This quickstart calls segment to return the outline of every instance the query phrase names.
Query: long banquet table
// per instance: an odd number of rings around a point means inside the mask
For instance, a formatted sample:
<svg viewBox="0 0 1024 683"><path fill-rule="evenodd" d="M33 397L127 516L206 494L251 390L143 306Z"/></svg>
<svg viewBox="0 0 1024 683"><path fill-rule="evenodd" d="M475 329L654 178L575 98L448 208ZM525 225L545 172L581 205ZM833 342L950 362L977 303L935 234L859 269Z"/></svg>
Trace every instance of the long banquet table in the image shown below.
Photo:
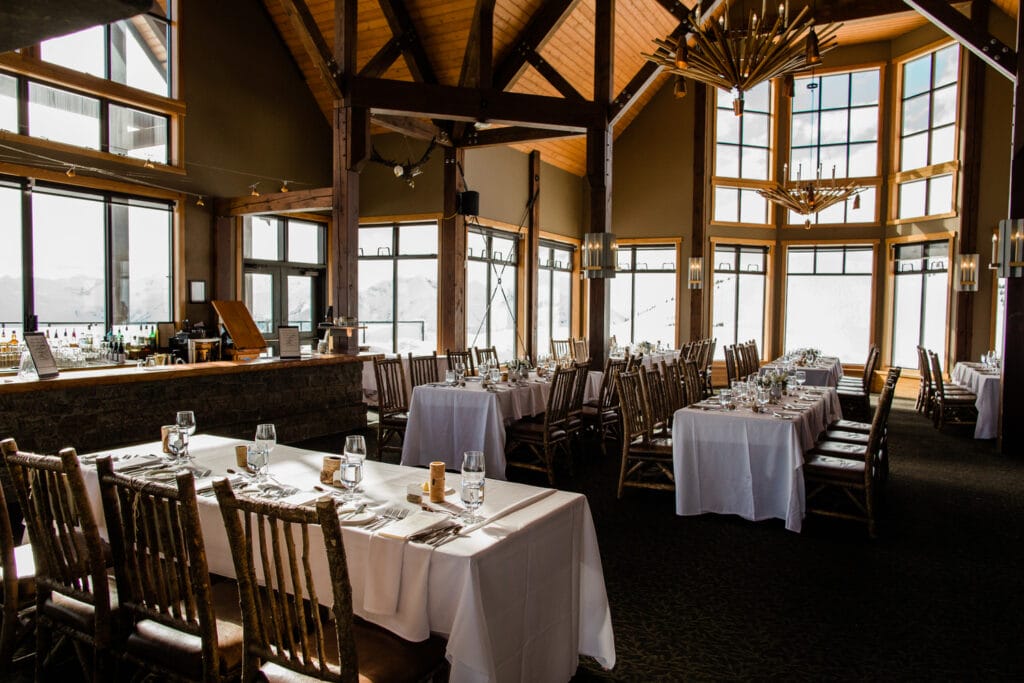
<svg viewBox="0 0 1024 683"><path fill-rule="evenodd" d="M979 363L967 362L958 362L955 367L951 376L954 382L967 388L978 396L975 403L978 413L974 436L975 439L989 439L996 438L998 431L998 421L1000 398L1000 371L996 369L991 369Z"/></svg>
<svg viewBox="0 0 1024 683"><path fill-rule="evenodd" d="M785 520L786 529L797 532L801 530L805 507L804 483L802 469L804 452L811 447L822 430L832 421L842 416L837 392L831 388L815 388L804 391L807 401L784 396L781 405L771 406L769 413L753 413L748 407L724 410L709 404L697 404L675 411L673 426L673 457L676 482L676 510L678 515L694 515L706 513L735 514L752 521L776 518Z"/></svg>
<svg viewBox="0 0 1024 683"><path fill-rule="evenodd" d="M356 614L411 640L423 640L432 632L446 637L452 681L566 681L575 673L579 653L592 656L609 669L615 665L614 640L598 544L588 503L583 495L497 481L488 481L486 501L479 512L486 518L530 497L533 502L479 529L437 548L380 537L357 526L342 527ZM381 504L416 506L406 502L406 485L423 482L424 470L366 461L362 486L367 497ZM319 494L313 491L324 454L278 445L272 453L271 474L278 481L300 488L311 501ZM199 496L200 519L210 572L231 577L235 576L223 522L215 498ZM240 441L208 435L195 435L190 446L197 462L221 476L235 464L234 447ZM94 513L105 536L95 468L83 467ZM103 452L118 455L160 452L158 442ZM316 583L329 581L326 552L313 559ZM201 490L206 479L196 483Z"/></svg>
<svg viewBox="0 0 1024 683"><path fill-rule="evenodd" d="M837 387L840 380L843 376L842 364L838 357L821 356L814 363L803 365L793 365L794 370L803 370L806 375L805 386ZM761 373L781 368L785 362L784 358L779 358L761 367Z"/></svg>

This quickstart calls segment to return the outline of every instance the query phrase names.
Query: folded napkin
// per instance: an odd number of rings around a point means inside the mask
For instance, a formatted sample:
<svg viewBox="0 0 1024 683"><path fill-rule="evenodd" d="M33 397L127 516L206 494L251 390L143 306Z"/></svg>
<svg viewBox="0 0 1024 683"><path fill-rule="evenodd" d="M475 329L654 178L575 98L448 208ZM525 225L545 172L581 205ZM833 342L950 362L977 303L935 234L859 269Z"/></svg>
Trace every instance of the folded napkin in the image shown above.
<svg viewBox="0 0 1024 683"><path fill-rule="evenodd" d="M115 471L123 471L130 472L163 462L169 462L169 460L154 454L148 454L146 455L140 455L129 458L122 456L113 456L113 466ZM95 464L95 457L88 461L82 460L83 464Z"/></svg>
<svg viewBox="0 0 1024 683"><path fill-rule="evenodd" d="M402 587L405 561L405 548L409 537L434 527L451 519L448 515L423 511L418 511L385 527L370 537L364 593L364 610L375 614L390 615L396 612ZM412 585L420 585L422 577L407 577Z"/></svg>
<svg viewBox="0 0 1024 683"><path fill-rule="evenodd" d="M555 493L556 489L544 489L537 493L510 505L491 515L480 522L465 527L460 531L460 535L465 535L482 527L492 523L506 516L524 508L549 496Z"/></svg>

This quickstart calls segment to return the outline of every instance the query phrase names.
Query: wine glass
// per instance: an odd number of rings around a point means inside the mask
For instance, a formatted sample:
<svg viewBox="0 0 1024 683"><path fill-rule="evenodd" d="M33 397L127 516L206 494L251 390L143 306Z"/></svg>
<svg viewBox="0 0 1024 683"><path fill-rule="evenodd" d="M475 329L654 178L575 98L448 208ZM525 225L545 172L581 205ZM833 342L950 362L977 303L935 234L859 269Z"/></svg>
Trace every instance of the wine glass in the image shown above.
<svg viewBox="0 0 1024 683"><path fill-rule="evenodd" d="M357 490L362 478L362 469L366 454L366 446L364 437L360 435L347 436L345 442L342 461L340 468L340 475L341 481L346 490L346 501L355 500Z"/></svg>
<svg viewBox="0 0 1024 683"><path fill-rule="evenodd" d="M802 388L806 381L806 371L802 370L797 370L795 373L795 378L798 385Z"/></svg>
<svg viewBox="0 0 1024 683"><path fill-rule="evenodd" d="M465 375L465 363L459 359L455 364L456 382L460 384L463 382Z"/></svg>
<svg viewBox="0 0 1024 683"><path fill-rule="evenodd" d="M461 499L467 510L465 518L466 523L475 523L481 520L476 514L476 510L483 504L485 493L485 460L483 451L465 451L461 471Z"/></svg>
<svg viewBox="0 0 1024 683"><path fill-rule="evenodd" d="M196 432L196 419L193 411L189 410L178 411L176 415L176 423L179 431L183 433L182 440L184 444L183 451L183 457L187 459L191 457L189 450L189 437Z"/></svg>

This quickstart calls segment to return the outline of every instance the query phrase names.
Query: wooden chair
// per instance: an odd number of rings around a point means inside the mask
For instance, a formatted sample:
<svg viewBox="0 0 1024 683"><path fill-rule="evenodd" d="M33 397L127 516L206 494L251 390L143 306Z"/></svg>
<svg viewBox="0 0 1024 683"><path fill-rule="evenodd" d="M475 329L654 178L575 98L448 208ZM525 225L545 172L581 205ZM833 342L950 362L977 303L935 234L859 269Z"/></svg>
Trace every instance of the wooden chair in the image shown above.
<svg viewBox="0 0 1024 683"><path fill-rule="evenodd" d="M915 406L917 411L926 415L931 415L933 396L933 387L930 370L930 363L926 351L923 346L917 345L918 364L918 368L920 376L919 390Z"/></svg>
<svg viewBox="0 0 1024 683"><path fill-rule="evenodd" d="M662 361L662 374L664 379L665 393L667 404L667 410L674 415L675 411L680 409L686 406L686 393L684 385L684 371L681 367L678 360L675 360L670 362Z"/></svg>
<svg viewBox="0 0 1024 683"><path fill-rule="evenodd" d="M437 362L437 354L435 350L431 355L415 356L409 352L408 360L410 383L412 388L425 384L440 382L440 377Z"/></svg>
<svg viewBox="0 0 1024 683"><path fill-rule="evenodd" d="M640 369L641 384L643 388L645 401L651 421L652 429L663 435L667 435L670 431L671 427L672 411L670 411L664 378L657 366L650 369Z"/></svg>
<svg viewBox="0 0 1024 683"><path fill-rule="evenodd" d="M627 371L633 372L643 367L643 353L639 353L627 357Z"/></svg>
<svg viewBox="0 0 1024 683"><path fill-rule="evenodd" d="M115 473L110 456L97 459L100 492L113 560L120 608L127 631L122 634L122 658L160 679L214 682L240 678L242 659L242 632L237 589L233 582L220 583L216 594L212 587L199 520L194 480L191 472L178 473L175 485L157 483Z"/></svg>
<svg viewBox="0 0 1024 683"><path fill-rule="evenodd" d="M871 378L875 372L880 354L879 349L873 344L865 368L864 375L859 384L852 386L848 383L845 387L836 387L844 414L852 416L871 416L870 397L870 390Z"/></svg>
<svg viewBox="0 0 1024 683"><path fill-rule="evenodd" d="M599 437L602 456L606 455L606 441L619 438L621 414L619 408L615 379L626 367L626 359L613 359L609 358L606 362L599 393L598 398L584 403L582 415L585 426Z"/></svg>
<svg viewBox="0 0 1024 683"><path fill-rule="evenodd" d="M876 484L879 478L878 457L883 429L884 411L881 406L890 404L894 387L886 385L883 389L871 425L868 442L865 446L825 440L817 443L805 455L803 470L806 490L806 510L808 514L818 514L866 522L870 538L876 537Z"/></svg>
<svg viewBox="0 0 1024 683"><path fill-rule="evenodd" d="M0 671L12 672L15 666L33 655L27 654L15 660L15 653L19 645L33 635L35 624L35 566L31 544L15 544L6 496L0 486L0 578L3 584L0 594L2 614L0 625ZM1 461L0 468L7 468Z"/></svg>
<svg viewBox="0 0 1024 683"><path fill-rule="evenodd" d="M617 497L621 499L625 487L634 487L667 490L675 490L671 437L655 437L650 407L646 399L641 372L619 372L616 381L622 417L622 452Z"/></svg>
<svg viewBox="0 0 1024 683"><path fill-rule="evenodd" d="M690 405L698 402L703 399L703 389L699 372L696 362L692 360L686 360L684 364L683 378L685 387L685 395L686 405Z"/></svg>
<svg viewBox="0 0 1024 683"><path fill-rule="evenodd" d="M465 367L465 376L471 376L476 374L475 366L473 360L472 352L468 351L454 351L446 349L447 369L455 372L455 366L457 362L461 361Z"/></svg>
<svg viewBox="0 0 1024 683"><path fill-rule="evenodd" d="M507 465L547 473L549 484L553 487L555 482L554 463L558 453L562 452L569 459L568 418L577 372L576 368L558 368L553 375L543 423L527 419L520 420L509 426L506 447Z"/></svg>
<svg viewBox="0 0 1024 683"><path fill-rule="evenodd" d="M572 340L572 357L574 361L578 363L589 362L590 358L589 345L586 338L582 338Z"/></svg>
<svg viewBox="0 0 1024 683"><path fill-rule="evenodd" d="M569 339L559 340L551 339L550 344L550 349L552 357L560 363L564 361L572 358L572 347Z"/></svg>
<svg viewBox="0 0 1024 683"><path fill-rule="evenodd" d="M377 431L377 453L379 458L387 451L400 451L408 421L408 399L406 394L404 370L401 358L396 357L390 359L374 358L374 369L378 391L378 405L379 417ZM398 445L392 445L391 440L398 440Z"/></svg>
<svg viewBox="0 0 1024 683"><path fill-rule="evenodd" d="M354 682L358 680L389 681L423 681L444 668L444 642L434 636L418 644L406 641L387 631L353 618L351 587L341 529L334 502L329 498L321 498L314 508L235 496L228 479L220 479L213 483L223 517L237 577L243 628L242 680L320 680ZM310 555L326 550L330 577L330 586L318 585L310 563ZM264 579L257 578L257 563ZM313 534L317 524L322 535ZM320 603L332 603L330 610Z"/></svg>
<svg viewBox="0 0 1024 683"><path fill-rule="evenodd" d="M935 352L928 350L932 379L934 386L934 404L932 416L934 426L940 430L945 424L973 424L977 422L976 394L959 387L956 391L947 391L939 358Z"/></svg>
<svg viewBox="0 0 1024 683"><path fill-rule="evenodd" d="M885 386L890 386L893 390L888 396L888 402L884 402L880 396L878 408L882 410L882 433L879 449L878 470L880 482L884 483L888 476L888 419L896 385L902 370L898 365L888 371L885 382ZM850 443L867 447L872 423L839 419L830 424L821 437L826 440Z"/></svg>
<svg viewBox="0 0 1024 683"><path fill-rule="evenodd" d="M705 397L710 396L714 393L712 371L712 363L717 341L716 337L708 340L707 349L703 356L702 360L703 364L700 368L704 386L704 393Z"/></svg>
<svg viewBox="0 0 1024 683"><path fill-rule="evenodd" d="M732 382L739 379L735 346L731 345L725 345L723 349L725 360L727 379L727 384L731 387Z"/></svg>
<svg viewBox="0 0 1024 683"><path fill-rule="evenodd" d="M46 668L54 633L71 640L86 678L99 682L113 678L111 645L113 640L116 611L116 590L108 581L102 543L85 488L77 454L73 448L63 448L56 457L19 452L13 438L0 443L23 511L32 545L36 569L36 680L47 680Z"/></svg>
<svg viewBox="0 0 1024 683"><path fill-rule="evenodd" d="M585 426L583 418L583 406L589 372L589 362L574 362L572 367L575 372L573 382L567 419L567 427L570 440L577 441Z"/></svg>
<svg viewBox="0 0 1024 683"><path fill-rule="evenodd" d="M476 359L477 366L488 364L493 367L499 364L498 357L495 346L481 348L477 347L473 349Z"/></svg>
<svg viewBox="0 0 1024 683"><path fill-rule="evenodd" d="M837 389L858 390L869 392L871 383L871 373L868 372L868 367L872 368L872 373L877 367L877 361L880 354L880 350L873 342L869 347L868 355L864 365L865 371L860 378L849 376L845 376L840 378L837 385Z"/></svg>

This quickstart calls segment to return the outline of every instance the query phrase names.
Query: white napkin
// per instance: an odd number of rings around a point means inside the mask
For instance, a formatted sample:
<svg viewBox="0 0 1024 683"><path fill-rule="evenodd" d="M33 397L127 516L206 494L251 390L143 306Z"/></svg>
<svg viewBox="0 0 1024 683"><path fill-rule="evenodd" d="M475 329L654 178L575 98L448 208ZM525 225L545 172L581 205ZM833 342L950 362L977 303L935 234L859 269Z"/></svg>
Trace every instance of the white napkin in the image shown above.
<svg viewBox="0 0 1024 683"><path fill-rule="evenodd" d="M482 521L465 527L460 531L460 535L465 535L484 526L492 523L508 515L526 507L555 493L556 489L545 489L537 493L521 500L506 507L486 518Z"/></svg>
<svg viewBox="0 0 1024 683"><path fill-rule="evenodd" d="M446 521L450 517L446 515L417 510L404 519L392 523L371 537L367 557L367 567L364 591L364 609L368 612L384 615L390 615L396 612L402 585L402 579L406 541L412 535L425 531Z"/></svg>
<svg viewBox="0 0 1024 683"><path fill-rule="evenodd" d="M156 463L163 460L160 456L153 454L140 455L129 458L125 458L125 456L113 456L112 461L113 467L116 472L122 469L130 469ZM91 457L82 464L94 465L97 459L102 456Z"/></svg>

